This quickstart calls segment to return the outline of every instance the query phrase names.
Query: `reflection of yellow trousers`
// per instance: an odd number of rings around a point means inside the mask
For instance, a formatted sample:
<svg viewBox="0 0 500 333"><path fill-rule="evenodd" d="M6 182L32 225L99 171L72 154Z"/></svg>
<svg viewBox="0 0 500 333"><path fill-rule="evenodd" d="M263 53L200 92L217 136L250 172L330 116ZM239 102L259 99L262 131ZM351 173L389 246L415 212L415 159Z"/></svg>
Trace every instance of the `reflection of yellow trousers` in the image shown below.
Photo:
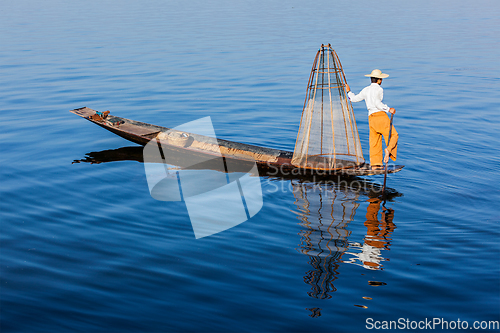
<svg viewBox="0 0 500 333"><path fill-rule="evenodd" d="M390 153L390 157L394 162L396 159L397 153L398 133L392 125L391 139L389 144L387 143L390 129L390 119L386 112L381 111L370 115L369 118L369 124L370 132L369 136L370 152L370 163L372 166L377 165L383 165L383 158L382 135Z"/></svg>

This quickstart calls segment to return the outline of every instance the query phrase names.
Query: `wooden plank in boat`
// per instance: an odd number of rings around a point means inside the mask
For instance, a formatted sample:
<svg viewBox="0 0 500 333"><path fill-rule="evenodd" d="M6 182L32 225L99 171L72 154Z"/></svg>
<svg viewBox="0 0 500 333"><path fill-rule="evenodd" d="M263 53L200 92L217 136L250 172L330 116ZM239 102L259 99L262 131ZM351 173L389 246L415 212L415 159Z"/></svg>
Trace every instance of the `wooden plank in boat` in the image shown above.
<svg viewBox="0 0 500 333"><path fill-rule="evenodd" d="M92 115L95 114L96 111L87 107L82 107L84 108L80 108L69 111L71 112L82 117L87 118Z"/></svg>
<svg viewBox="0 0 500 333"><path fill-rule="evenodd" d="M384 175L385 171L385 169L384 168L380 169L372 170L369 164L366 164L365 167L361 167L352 169L345 169L341 171L342 173L346 175L357 176L363 176L380 175ZM387 173L395 173L401 171L404 167L404 165L390 165L389 164Z"/></svg>
<svg viewBox="0 0 500 333"><path fill-rule="evenodd" d="M151 128L145 127L140 126L128 123L123 123L125 124L120 124L117 128L117 129L133 134L141 136L145 136L149 134L160 132Z"/></svg>

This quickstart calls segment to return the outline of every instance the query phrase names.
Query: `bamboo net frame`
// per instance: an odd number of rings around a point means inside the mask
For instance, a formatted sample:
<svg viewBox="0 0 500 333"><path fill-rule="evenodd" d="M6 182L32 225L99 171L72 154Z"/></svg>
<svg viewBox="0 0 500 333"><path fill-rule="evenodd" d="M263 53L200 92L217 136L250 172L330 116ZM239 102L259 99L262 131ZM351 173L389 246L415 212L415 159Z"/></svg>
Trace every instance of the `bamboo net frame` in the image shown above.
<svg viewBox="0 0 500 333"><path fill-rule="evenodd" d="M338 56L331 46L322 44L315 57L308 82L299 130L292 160L292 164L299 167L310 169L333 170L351 167L362 164L364 160L353 110L352 105L345 92L346 79Z"/></svg>

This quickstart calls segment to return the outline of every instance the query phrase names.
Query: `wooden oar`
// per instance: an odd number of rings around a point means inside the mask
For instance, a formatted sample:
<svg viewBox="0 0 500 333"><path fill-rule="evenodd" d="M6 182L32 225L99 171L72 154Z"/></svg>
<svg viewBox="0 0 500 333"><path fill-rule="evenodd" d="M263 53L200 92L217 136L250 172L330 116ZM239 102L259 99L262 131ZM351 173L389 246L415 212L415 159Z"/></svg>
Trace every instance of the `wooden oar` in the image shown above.
<svg viewBox="0 0 500 333"><path fill-rule="evenodd" d="M385 205L386 197L386 183L388 167L388 163L389 162L385 163L385 170L383 186L382 190L383 194L382 193L384 202L383 204ZM390 143L392 132L393 119L394 113L391 113L390 124L390 129L389 134L388 145L389 147ZM390 151L389 154L390 156Z"/></svg>

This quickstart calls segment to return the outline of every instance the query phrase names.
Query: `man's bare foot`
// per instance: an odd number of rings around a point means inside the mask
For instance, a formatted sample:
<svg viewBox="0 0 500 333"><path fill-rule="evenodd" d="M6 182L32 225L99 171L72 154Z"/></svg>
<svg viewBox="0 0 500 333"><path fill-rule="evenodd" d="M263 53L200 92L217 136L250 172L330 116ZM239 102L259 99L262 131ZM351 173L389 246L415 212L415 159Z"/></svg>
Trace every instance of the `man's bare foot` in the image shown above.
<svg viewBox="0 0 500 333"><path fill-rule="evenodd" d="M383 170L384 168L384 166L382 165L372 165L371 168L373 170Z"/></svg>
<svg viewBox="0 0 500 333"><path fill-rule="evenodd" d="M383 162L385 163L383 164L387 164L389 162L389 158L390 154L389 155L389 151L386 147L385 152L385 154Z"/></svg>

